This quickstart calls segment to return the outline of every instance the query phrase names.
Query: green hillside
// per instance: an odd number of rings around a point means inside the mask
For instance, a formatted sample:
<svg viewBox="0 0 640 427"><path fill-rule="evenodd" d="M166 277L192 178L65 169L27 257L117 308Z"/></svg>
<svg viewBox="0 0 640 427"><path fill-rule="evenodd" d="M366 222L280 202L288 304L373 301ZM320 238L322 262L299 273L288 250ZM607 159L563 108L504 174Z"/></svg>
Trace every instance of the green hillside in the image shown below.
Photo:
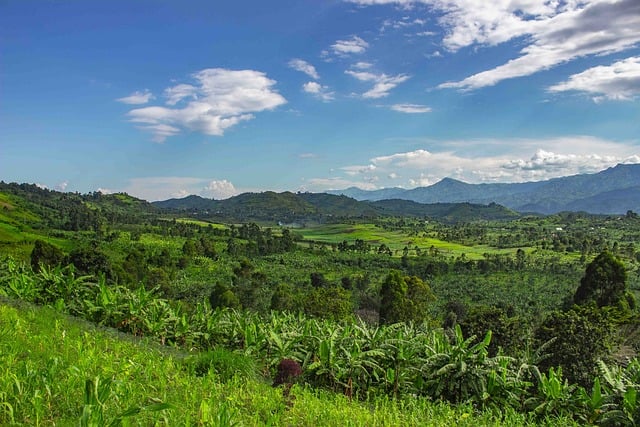
<svg viewBox="0 0 640 427"><path fill-rule="evenodd" d="M358 402L339 395L295 385L288 397L283 396L283 388L272 388L270 379L263 376L255 363L247 362L254 370L239 366L248 359L239 353L219 352L213 369L205 375L197 375L187 362L192 355L161 347L146 340L138 340L67 317L47 308L38 308L23 304L15 306L10 301L1 300L0 308L0 425L67 425L96 426L100 425L245 426L283 425L294 426L401 426L427 425L434 426L535 425L524 416L509 410L495 415L490 412L478 413L465 404L456 407L409 397L396 400L381 398ZM549 420L548 425L574 425L569 419Z"/></svg>

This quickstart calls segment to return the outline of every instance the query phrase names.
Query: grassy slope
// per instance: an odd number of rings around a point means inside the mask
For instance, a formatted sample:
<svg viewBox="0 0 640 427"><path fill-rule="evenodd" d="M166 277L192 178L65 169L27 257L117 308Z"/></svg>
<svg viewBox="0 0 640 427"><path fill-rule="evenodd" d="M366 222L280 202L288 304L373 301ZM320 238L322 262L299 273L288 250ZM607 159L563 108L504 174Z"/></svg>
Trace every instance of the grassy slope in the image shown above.
<svg viewBox="0 0 640 427"><path fill-rule="evenodd" d="M0 301L0 425L78 425L83 411L91 410L94 416L101 415L106 425L125 410L134 407L143 408L140 413L126 419L133 425L287 425L298 426L451 425L528 425L524 416L512 413L503 414L475 413L466 405L455 408L418 399L393 400L379 399L366 402L349 402L344 396L310 390L297 385L292 391L293 398L288 402L283 398L281 390L272 388L265 380L256 380L237 377L222 383L212 373L198 378L184 368L181 354L144 341L138 341L61 315L49 309ZM101 385L106 392L102 398L103 405L90 406L85 390L87 379ZM173 407L162 411L151 411L158 402L168 403ZM568 420L556 420L555 425L568 425Z"/></svg>
<svg viewBox="0 0 640 427"><path fill-rule="evenodd" d="M397 251L401 254L404 247L409 247L412 251L416 245L424 252L433 246L443 253L455 256L463 254L469 259L482 259L484 253L489 252L494 253L515 254L516 249L497 249L482 245L469 246L428 237L408 236L405 232L386 230L373 224L329 224L295 230L306 239L318 242L337 244L345 240L352 244L355 239L361 239L375 247L385 243L393 252Z"/></svg>

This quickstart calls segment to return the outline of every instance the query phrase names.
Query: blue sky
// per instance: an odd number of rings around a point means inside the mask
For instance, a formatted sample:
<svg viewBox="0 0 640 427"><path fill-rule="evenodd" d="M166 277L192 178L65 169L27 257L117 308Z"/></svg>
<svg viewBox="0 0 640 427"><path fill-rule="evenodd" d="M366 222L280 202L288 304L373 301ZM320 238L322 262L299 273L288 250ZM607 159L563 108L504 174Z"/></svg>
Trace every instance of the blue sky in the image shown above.
<svg viewBox="0 0 640 427"><path fill-rule="evenodd" d="M125 192L151 201L196 194L220 199L248 191L319 191L356 186L367 189L425 186L450 176L468 182L516 182L598 171L619 163L640 163L640 2L636 0L481 1L469 0L304 0L164 1L0 0L0 180L31 183L67 191Z"/></svg>

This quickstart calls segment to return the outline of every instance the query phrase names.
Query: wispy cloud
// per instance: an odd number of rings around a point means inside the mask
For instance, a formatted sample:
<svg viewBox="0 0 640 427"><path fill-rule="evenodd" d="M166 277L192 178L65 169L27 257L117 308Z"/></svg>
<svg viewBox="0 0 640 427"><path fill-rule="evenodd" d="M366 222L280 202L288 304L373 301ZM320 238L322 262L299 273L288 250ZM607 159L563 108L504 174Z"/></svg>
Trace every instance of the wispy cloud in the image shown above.
<svg viewBox="0 0 640 427"><path fill-rule="evenodd" d="M390 108L395 111L410 114L430 113L433 110L429 107L424 105L414 104L393 104Z"/></svg>
<svg viewBox="0 0 640 427"><path fill-rule="evenodd" d="M361 81L370 82L374 83L374 87L362 94L362 98L373 98L373 99L385 97L389 95L390 91L400 84L408 80L410 76L403 74L393 76L389 76L385 74L377 74L366 71L362 71L346 70L345 73Z"/></svg>
<svg viewBox="0 0 640 427"><path fill-rule="evenodd" d="M241 122L252 119L254 113L273 109L288 102L273 88L277 82L270 79L262 72L251 70L233 70L214 68L196 72L191 76L195 84L181 84L165 89L166 106L152 106L131 110L127 114L131 122L141 124L141 128L152 133L155 141L160 142L185 130L200 132L207 135L222 136L227 129Z"/></svg>
<svg viewBox="0 0 640 427"><path fill-rule="evenodd" d="M329 90L329 88L318 83L318 82L311 81L303 84L303 91L311 94L326 102L333 100L335 97L335 93Z"/></svg>
<svg viewBox="0 0 640 427"><path fill-rule="evenodd" d="M570 76L568 80L552 86L547 89L552 92L575 91L587 93L593 96L594 101L600 101L605 99L629 101L640 95L640 57L632 57L616 62L609 66L600 66L594 67L577 74Z"/></svg>
<svg viewBox="0 0 640 427"><path fill-rule="evenodd" d="M373 64L363 61L361 61L354 64L353 64L352 68L362 70L371 68L373 65Z"/></svg>
<svg viewBox="0 0 640 427"><path fill-rule="evenodd" d="M147 103L154 98L153 94L150 91L146 90L142 92L137 91L128 96L116 99L116 101L127 104L134 105L141 105Z"/></svg>
<svg viewBox="0 0 640 427"><path fill-rule="evenodd" d="M336 55L341 56L345 56L355 54L360 54L366 51L369 45L366 41L359 37L355 35L348 39L336 41L331 47L331 51Z"/></svg>
<svg viewBox="0 0 640 427"><path fill-rule="evenodd" d="M289 61L288 65L295 70L302 72L306 74L310 77L316 80L321 79L318 73L313 65L301 59L296 58Z"/></svg>

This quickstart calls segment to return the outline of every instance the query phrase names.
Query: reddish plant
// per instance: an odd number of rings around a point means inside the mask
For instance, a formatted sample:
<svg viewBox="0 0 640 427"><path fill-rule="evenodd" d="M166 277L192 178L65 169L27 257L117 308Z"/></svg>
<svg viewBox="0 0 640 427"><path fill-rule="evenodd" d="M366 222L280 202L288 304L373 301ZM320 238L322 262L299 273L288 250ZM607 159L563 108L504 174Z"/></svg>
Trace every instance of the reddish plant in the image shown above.
<svg viewBox="0 0 640 427"><path fill-rule="evenodd" d="M277 368L277 372L273 382L273 386L278 386L284 384L291 386L295 381L302 373L302 368L298 362L294 360L290 359L283 359L279 364Z"/></svg>

